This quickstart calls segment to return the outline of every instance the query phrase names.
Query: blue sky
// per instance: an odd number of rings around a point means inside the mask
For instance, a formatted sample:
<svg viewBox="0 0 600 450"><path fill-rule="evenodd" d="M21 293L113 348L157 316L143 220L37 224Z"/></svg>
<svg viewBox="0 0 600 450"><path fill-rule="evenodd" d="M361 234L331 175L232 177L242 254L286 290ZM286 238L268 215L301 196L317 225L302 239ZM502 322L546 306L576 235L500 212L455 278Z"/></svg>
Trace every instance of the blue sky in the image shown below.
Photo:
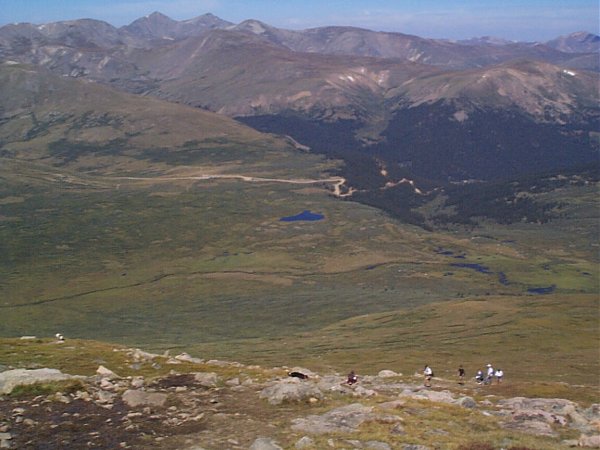
<svg viewBox="0 0 600 450"><path fill-rule="evenodd" d="M427 37L457 39L488 35L515 40L542 41L576 31L588 31L599 34L599 0L0 0L0 25L16 22L42 23L81 18L92 18L106 21L116 26L125 25L142 16L158 10L176 20L184 20L209 12L234 23L250 18L259 20L280 28L299 29L329 25L349 25L383 31L395 31Z"/></svg>

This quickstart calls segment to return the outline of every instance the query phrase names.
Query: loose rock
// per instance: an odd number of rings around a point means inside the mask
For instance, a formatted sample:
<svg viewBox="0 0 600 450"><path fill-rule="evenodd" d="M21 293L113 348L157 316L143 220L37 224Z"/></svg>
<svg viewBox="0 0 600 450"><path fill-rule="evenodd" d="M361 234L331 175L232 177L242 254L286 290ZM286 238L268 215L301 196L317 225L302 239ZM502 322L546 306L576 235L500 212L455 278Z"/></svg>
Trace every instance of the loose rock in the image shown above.
<svg viewBox="0 0 600 450"><path fill-rule="evenodd" d="M136 390L128 390L123 393L122 398L125 404L126 404L130 407L146 406L145 405L161 407L166 403L167 398L167 394L161 393L152 393Z"/></svg>
<svg viewBox="0 0 600 450"><path fill-rule="evenodd" d="M100 378L110 380L114 380L120 378L116 373L102 365L100 365L96 371L96 373Z"/></svg>
<svg viewBox="0 0 600 450"><path fill-rule="evenodd" d="M250 450L282 450L284 449L275 442L271 439L267 438L259 438L254 441L254 443L250 446Z"/></svg>
<svg viewBox="0 0 600 450"><path fill-rule="evenodd" d="M382 370L378 373L378 377L382 378L386 378L402 376L399 374L391 370Z"/></svg>
<svg viewBox="0 0 600 450"><path fill-rule="evenodd" d="M344 433L350 433L355 432L362 423L376 418L372 407L367 407L356 403L350 405L338 408L321 415L311 415L305 418L294 419L292 422L292 430L313 434Z"/></svg>
<svg viewBox="0 0 600 450"><path fill-rule="evenodd" d="M216 373L210 372L199 372L194 374L194 378L196 382L202 386L210 388L217 386L218 381L218 377Z"/></svg>
<svg viewBox="0 0 600 450"><path fill-rule="evenodd" d="M272 405L277 405L286 402L290 402L307 401L311 398L322 399L323 395L316 385L300 381L296 379L290 379L276 382L262 390L260 394L260 398L265 399Z"/></svg>
<svg viewBox="0 0 600 450"><path fill-rule="evenodd" d="M68 374L64 374L60 371L56 369L41 368L43 369L17 369L5 371L0 373L0 394L10 394L16 386L30 385L37 383L41 383L61 381L76 378Z"/></svg>
<svg viewBox="0 0 600 450"><path fill-rule="evenodd" d="M311 438L307 436L303 436L302 438L298 440L295 444L295 447L297 450L301 450L310 448L314 446L314 442Z"/></svg>

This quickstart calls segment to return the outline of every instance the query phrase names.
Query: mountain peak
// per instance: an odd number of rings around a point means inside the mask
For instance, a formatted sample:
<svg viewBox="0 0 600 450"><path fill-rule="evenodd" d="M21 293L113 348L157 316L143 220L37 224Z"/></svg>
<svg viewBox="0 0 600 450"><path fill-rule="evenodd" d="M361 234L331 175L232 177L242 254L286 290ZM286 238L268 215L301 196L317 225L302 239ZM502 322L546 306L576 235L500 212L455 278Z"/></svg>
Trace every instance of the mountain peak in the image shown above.
<svg viewBox="0 0 600 450"><path fill-rule="evenodd" d="M254 19L248 19L233 27L234 30L251 32L258 35L263 34L273 29L270 25Z"/></svg>
<svg viewBox="0 0 600 450"><path fill-rule="evenodd" d="M159 19L163 19L174 20L162 13L157 11L155 11L148 15L144 17L148 19L154 19L152 20Z"/></svg>
<svg viewBox="0 0 600 450"><path fill-rule="evenodd" d="M234 25L233 23L226 21L211 13L208 13L186 20L179 22L182 25L194 26L198 27L211 28L223 28Z"/></svg>
<svg viewBox="0 0 600 450"><path fill-rule="evenodd" d="M566 35L564 35L550 41L546 42L546 45L555 49L568 53L598 53L600 50L600 36L586 31L579 31Z"/></svg>

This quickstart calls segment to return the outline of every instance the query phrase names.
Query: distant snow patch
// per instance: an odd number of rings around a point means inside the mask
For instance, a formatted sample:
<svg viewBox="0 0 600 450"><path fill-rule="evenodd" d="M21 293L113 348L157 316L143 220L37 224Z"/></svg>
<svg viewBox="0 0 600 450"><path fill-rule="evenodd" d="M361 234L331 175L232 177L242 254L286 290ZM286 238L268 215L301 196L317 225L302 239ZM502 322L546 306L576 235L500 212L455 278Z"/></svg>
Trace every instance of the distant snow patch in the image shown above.
<svg viewBox="0 0 600 450"><path fill-rule="evenodd" d="M262 34L266 32L266 29L258 23L256 22L252 22L249 24L252 32L256 34Z"/></svg>
<svg viewBox="0 0 600 450"><path fill-rule="evenodd" d="M467 120L469 116L468 115L464 110L459 110L461 111L456 111L453 116L455 120L456 120L461 123Z"/></svg>
<svg viewBox="0 0 600 450"><path fill-rule="evenodd" d="M568 70L564 68L563 73L570 76L576 76L576 73Z"/></svg>
<svg viewBox="0 0 600 450"><path fill-rule="evenodd" d="M356 82L355 78L353 76L349 75L340 75L339 78L340 80L354 82L352 83Z"/></svg>

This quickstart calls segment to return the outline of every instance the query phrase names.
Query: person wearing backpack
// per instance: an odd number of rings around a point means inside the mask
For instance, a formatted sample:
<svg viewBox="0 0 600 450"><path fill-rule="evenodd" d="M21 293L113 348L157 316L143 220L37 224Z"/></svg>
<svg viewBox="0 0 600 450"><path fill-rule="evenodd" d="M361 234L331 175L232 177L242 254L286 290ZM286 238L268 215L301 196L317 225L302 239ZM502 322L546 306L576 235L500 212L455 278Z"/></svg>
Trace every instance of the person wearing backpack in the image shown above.
<svg viewBox="0 0 600 450"><path fill-rule="evenodd" d="M484 377L482 369L478 370L476 374L475 379L478 384L480 384L484 381Z"/></svg>
<svg viewBox="0 0 600 450"><path fill-rule="evenodd" d="M424 386L427 387L431 387L431 380L434 375L434 374L432 370L428 364L426 364L423 371L424 377Z"/></svg>

